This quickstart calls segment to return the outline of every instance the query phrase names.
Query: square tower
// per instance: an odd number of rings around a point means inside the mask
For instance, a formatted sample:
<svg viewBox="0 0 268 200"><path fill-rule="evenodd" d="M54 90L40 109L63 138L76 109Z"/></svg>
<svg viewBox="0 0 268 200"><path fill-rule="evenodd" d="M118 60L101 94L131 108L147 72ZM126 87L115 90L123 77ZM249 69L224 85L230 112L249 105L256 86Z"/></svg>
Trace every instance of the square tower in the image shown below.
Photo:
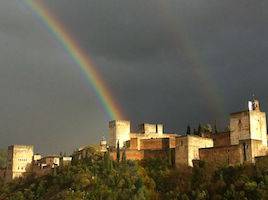
<svg viewBox="0 0 268 200"><path fill-rule="evenodd" d="M130 140L130 121L119 120L109 121L109 133L110 137L109 144L111 147L115 147L117 146L117 142L119 142L119 145L121 149L125 144L125 142Z"/></svg>
<svg viewBox="0 0 268 200"><path fill-rule="evenodd" d="M33 152L33 146L21 145L13 145L8 147L7 166L6 176L6 180L9 181L15 178L20 177L21 177L30 170L34 153Z"/></svg>
<svg viewBox="0 0 268 200"><path fill-rule="evenodd" d="M235 145L239 144L239 141L244 140L252 139L253 140L257 140L261 141L263 146L267 146L267 131L266 118L266 114L260 110L259 102L256 100L254 100L249 102L249 109L245 111L240 112L231 114L230 125L231 134L230 132L231 145Z"/></svg>
<svg viewBox="0 0 268 200"><path fill-rule="evenodd" d="M139 127L139 132L144 134L148 134L152 133L154 134L158 133L159 134L163 134L163 129L164 129L162 124L156 124L142 123L144 124L140 124Z"/></svg>

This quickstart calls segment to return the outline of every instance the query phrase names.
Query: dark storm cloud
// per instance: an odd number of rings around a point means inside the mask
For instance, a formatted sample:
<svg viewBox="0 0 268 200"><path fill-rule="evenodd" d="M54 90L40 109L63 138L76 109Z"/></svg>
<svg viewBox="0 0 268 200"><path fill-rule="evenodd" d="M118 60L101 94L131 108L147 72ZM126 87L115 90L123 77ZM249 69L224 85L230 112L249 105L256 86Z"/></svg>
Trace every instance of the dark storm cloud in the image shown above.
<svg viewBox="0 0 268 200"><path fill-rule="evenodd" d="M266 90L267 80L268 26L267 1L231 0L222 1L206 0L137 0L133 1L119 0L100 1L86 0L46 0L45 3L50 9L65 25L91 57L129 119L133 120L135 124L143 121L164 122L168 131L183 132L188 123L195 127L200 122L204 123L217 121L224 128L229 113L245 108L246 102L254 92L263 103L263 110L268 111L268 96ZM1 147L11 143L22 143L27 142L36 144L39 150L48 152L64 150L69 151L81 144L94 143L103 135L107 135L107 120L97 102L96 96L77 67L56 40L35 15L21 1L15 0L2 0L0 4L0 60L1 108L0 121Z"/></svg>

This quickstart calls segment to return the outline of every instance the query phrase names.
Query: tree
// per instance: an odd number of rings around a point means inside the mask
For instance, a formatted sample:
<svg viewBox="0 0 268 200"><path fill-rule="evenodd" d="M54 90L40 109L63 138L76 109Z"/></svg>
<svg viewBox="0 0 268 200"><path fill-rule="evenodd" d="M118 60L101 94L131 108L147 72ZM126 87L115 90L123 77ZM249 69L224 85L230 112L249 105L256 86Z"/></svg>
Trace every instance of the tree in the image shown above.
<svg viewBox="0 0 268 200"><path fill-rule="evenodd" d="M215 122L214 129L214 133L217 134L218 132L217 126Z"/></svg>
<svg viewBox="0 0 268 200"><path fill-rule="evenodd" d="M207 124L203 126L203 131L206 133L212 133L213 129L212 131L212 126L209 124Z"/></svg>
<svg viewBox="0 0 268 200"><path fill-rule="evenodd" d="M1 150L0 148L0 168L2 168L6 167L7 153L7 151L5 150Z"/></svg>
<svg viewBox="0 0 268 200"><path fill-rule="evenodd" d="M126 148L124 147L122 154L122 162L125 163L126 161Z"/></svg>
<svg viewBox="0 0 268 200"><path fill-rule="evenodd" d="M119 164L120 160L120 150L119 141L118 139L117 146L117 152L116 150L117 161Z"/></svg>
<svg viewBox="0 0 268 200"><path fill-rule="evenodd" d="M187 126L187 130L186 134L189 135L191 134L191 129L189 125Z"/></svg>
<svg viewBox="0 0 268 200"><path fill-rule="evenodd" d="M202 131L202 127L201 124L199 124L197 134L200 135L201 135Z"/></svg>

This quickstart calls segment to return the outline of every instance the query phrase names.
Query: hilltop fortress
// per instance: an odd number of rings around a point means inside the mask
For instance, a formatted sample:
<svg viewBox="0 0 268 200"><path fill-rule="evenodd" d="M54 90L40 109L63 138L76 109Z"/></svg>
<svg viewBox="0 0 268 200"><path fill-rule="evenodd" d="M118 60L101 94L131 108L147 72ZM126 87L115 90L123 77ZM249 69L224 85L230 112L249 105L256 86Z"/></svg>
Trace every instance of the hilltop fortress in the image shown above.
<svg viewBox="0 0 268 200"><path fill-rule="evenodd" d="M199 136L195 135L180 135L172 133L164 133L164 126L161 124L141 124L137 132L131 132L130 123L129 121L116 120L109 123L109 132L110 138L108 143L111 155L115 160L117 144L120 146L121 152L125 151L127 159L133 159L131 160L157 157L164 158L171 157L176 166L184 165L193 166L193 161L198 160L202 160L215 163L217 165L233 165L248 162L255 162L256 157L266 156L268 152L267 143L267 137L266 114L260 110L260 106L259 101L254 99L250 102L247 110L230 114L230 131L222 133L203 133Z"/></svg>
<svg viewBox="0 0 268 200"><path fill-rule="evenodd" d="M150 124L146 123L139 125L137 132L131 132L131 126L130 121L116 120L109 122L109 139L108 143L103 139L100 143L98 151L102 154L108 151L114 160L117 156L118 148L121 155L125 153L126 159L135 160L139 160L149 158L158 158L169 159L172 163L178 167L183 166L192 166L199 160L207 161L216 165L234 165L248 162L253 163L258 159L264 156L268 156L266 114L260 110L260 102L254 99L248 103L248 109L243 111L230 114L230 128L229 132L217 133L206 132L199 135L180 135L173 133L165 133L163 124ZM47 174L56 167L70 164L72 160L83 159L91 155L92 147L87 147L81 148L74 152L72 157L56 156L55 155L42 157L38 154L34 154L33 146L21 145L13 145L8 147L7 165L6 169L0 169L0 176L9 181L17 177L21 177L30 172L34 172L36 175L41 176Z"/></svg>

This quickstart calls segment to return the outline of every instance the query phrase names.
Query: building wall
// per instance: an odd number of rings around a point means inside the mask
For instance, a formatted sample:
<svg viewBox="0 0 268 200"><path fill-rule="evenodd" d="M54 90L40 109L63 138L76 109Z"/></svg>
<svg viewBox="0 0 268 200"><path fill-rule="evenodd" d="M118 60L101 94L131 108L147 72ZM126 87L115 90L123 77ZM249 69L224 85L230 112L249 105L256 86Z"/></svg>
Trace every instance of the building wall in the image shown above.
<svg viewBox="0 0 268 200"><path fill-rule="evenodd" d="M213 140L209 138L205 138L192 136L188 136L188 146L189 150L188 151L188 155L189 159L188 160L188 164L189 166L193 166L192 160L197 159L199 159L199 149L202 148L213 147Z"/></svg>
<svg viewBox="0 0 268 200"><path fill-rule="evenodd" d="M129 142L129 147L127 148L132 149L138 149L138 138L131 138Z"/></svg>
<svg viewBox="0 0 268 200"><path fill-rule="evenodd" d="M6 180L9 181L15 178L23 176L25 173L29 171L32 163L33 153L33 146L19 145L13 145L8 147L8 155L6 176Z"/></svg>
<svg viewBox="0 0 268 200"><path fill-rule="evenodd" d="M60 158L57 156L45 156L47 157L43 157L40 161L37 161L42 164L46 164L48 166L52 166L56 165L59 166L60 164Z"/></svg>
<svg viewBox="0 0 268 200"><path fill-rule="evenodd" d="M188 163L188 141L187 137L183 136L185 137L177 137L176 139L175 156L175 162L177 167L179 167L181 165L188 165L189 161Z"/></svg>
<svg viewBox="0 0 268 200"><path fill-rule="evenodd" d="M268 148L261 143L263 142L259 140L255 140L250 139L246 140L242 140L241 139L240 144L242 148L244 161L247 162L255 162L255 157L262 156L263 156L267 155L268 151Z"/></svg>
<svg viewBox="0 0 268 200"><path fill-rule="evenodd" d="M109 145L113 147L116 147L118 140L119 142L119 146L122 147L123 147L126 141L130 140L130 121L116 120L114 121L109 122L109 130L110 138Z"/></svg>
<svg viewBox="0 0 268 200"><path fill-rule="evenodd" d="M247 111L243 111L245 112L242 112L231 114L230 123L230 130L231 132L230 137L231 141L231 145L235 145L239 144L239 140L243 140L251 138L250 137L250 123L249 112Z"/></svg>
<svg viewBox="0 0 268 200"><path fill-rule="evenodd" d="M199 148L213 147L213 139L209 138L205 138L197 136L191 136L187 135L189 136L185 136L177 137L176 140L175 157L175 161L178 168L180 165L184 165L193 166L193 160L199 159Z"/></svg>
<svg viewBox="0 0 268 200"><path fill-rule="evenodd" d="M140 124L139 127L139 132L142 133L154 133L163 134L163 125L161 124L156 124L142 123L144 124Z"/></svg>
<svg viewBox="0 0 268 200"><path fill-rule="evenodd" d="M212 134L213 144L214 142L214 147L227 146L231 145L230 138L230 132L225 132L227 133L222 133Z"/></svg>
<svg viewBox="0 0 268 200"><path fill-rule="evenodd" d="M168 149L169 147L169 138L157 138L155 139L141 139L140 142L140 150L144 150L149 149L153 150L158 149Z"/></svg>
<svg viewBox="0 0 268 200"><path fill-rule="evenodd" d="M238 113L232 114L231 115L230 125L231 133L230 137L231 139L231 145L238 145L240 140L248 140L246 139L260 140L264 146L267 146L267 135L266 118L266 114L258 110L254 110L250 111L246 111Z"/></svg>
<svg viewBox="0 0 268 200"><path fill-rule="evenodd" d="M159 158L168 159L170 151L174 151L172 149L168 150L134 150L126 149L126 158L129 160L139 160L151 158ZM110 154L112 158L112 159L116 160L116 151L111 151ZM122 155L123 151L120 151L120 158L122 158ZM174 161L174 157L170 159L173 159Z"/></svg>
<svg viewBox="0 0 268 200"><path fill-rule="evenodd" d="M266 114L262 112L258 111L250 111L250 131L251 135L250 139L259 140L261 140L263 145L266 146L267 146L267 135L266 118Z"/></svg>
<svg viewBox="0 0 268 200"><path fill-rule="evenodd" d="M222 165L233 165L243 163L243 154L241 145L233 145L231 146L227 146L208 148L200 148L199 151L200 160L203 160L212 163L214 163L219 166Z"/></svg>

